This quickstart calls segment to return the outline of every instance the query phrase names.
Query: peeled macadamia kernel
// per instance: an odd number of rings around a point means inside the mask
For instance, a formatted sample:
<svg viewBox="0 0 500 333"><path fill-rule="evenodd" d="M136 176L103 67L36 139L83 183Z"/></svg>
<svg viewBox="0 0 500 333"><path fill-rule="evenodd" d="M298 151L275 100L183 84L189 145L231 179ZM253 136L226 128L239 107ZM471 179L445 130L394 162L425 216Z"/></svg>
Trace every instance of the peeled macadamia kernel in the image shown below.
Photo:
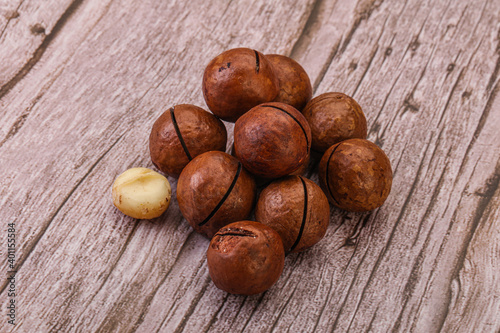
<svg viewBox="0 0 500 333"><path fill-rule="evenodd" d="M124 214L137 219L150 219L158 217L164 213L169 206L171 198L171 187L169 181L162 175L150 169L141 167L137 168L132 168L124 172L117 177L112 187L113 204Z"/></svg>

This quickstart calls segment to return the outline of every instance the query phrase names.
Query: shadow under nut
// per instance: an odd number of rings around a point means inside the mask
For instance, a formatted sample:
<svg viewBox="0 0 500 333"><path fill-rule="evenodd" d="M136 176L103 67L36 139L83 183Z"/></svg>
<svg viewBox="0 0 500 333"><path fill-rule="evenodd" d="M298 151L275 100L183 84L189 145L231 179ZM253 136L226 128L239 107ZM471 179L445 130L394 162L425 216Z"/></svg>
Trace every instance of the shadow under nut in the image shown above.
<svg viewBox="0 0 500 333"><path fill-rule="evenodd" d="M282 238L286 252L300 252L312 246L321 240L324 236L328 226L330 215L330 209L327 197L318 185L306 178L298 176L288 176L275 181L265 188L261 193L258 200L255 213L256 220L271 227L279 233Z"/></svg>
<svg viewBox="0 0 500 333"><path fill-rule="evenodd" d="M230 223L248 218L255 202L256 188L255 182L250 174L245 170L237 159L225 153L213 151L202 154L192 160L181 173L177 187L177 198L181 212L194 230L210 238L222 227Z"/></svg>
<svg viewBox="0 0 500 333"><path fill-rule="evenodd" d="M306 161L309 153L311 142L310 128L302 114L290 105L279 103L264 103L252 109L244 115L236 122L234 130L234 152L247 170L256 175L266 178L277 178L292 173L301 167Z"/></svg>
<svg viewBox="0 0 500 333"><path fill-rule="evenodd" d="M390 192L392 185L392 171L390 162L385 153L376 145L368 140L360 139L350 139L334 145L327 150L320 161L319 170L319 175L320 183L331 203L340 208L349 211L369 211L379 207L384 203Z"/></svg>

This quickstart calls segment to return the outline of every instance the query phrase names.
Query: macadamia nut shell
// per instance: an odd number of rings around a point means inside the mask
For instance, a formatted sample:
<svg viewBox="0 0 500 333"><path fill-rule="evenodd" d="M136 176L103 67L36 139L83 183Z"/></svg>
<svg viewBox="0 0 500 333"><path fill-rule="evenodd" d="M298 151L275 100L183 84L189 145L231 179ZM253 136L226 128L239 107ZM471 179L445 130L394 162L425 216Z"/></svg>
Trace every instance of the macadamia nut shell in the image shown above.
<svg viewBox="0 0 500 333"><path fill-rule="evenodd" d="M248 221L242 221L227 225L217 232L211 241L207 251L207 262L211 279L218 288L233 294L251 295L261 293L269 289L278 279L283 271L284 263L284 251L281 239L277 232L271 228L258 222Z"/></svg>
<svg viewBox="0 0 500 333"><path fill-rule="evenodd" d="M329 92L316 97L308 103L302 112L310 125L312 136L312 149L321 153L327 150L331 146L339 142L349 139L355 138L366 139L367 135L367 124L365 116L359 104L352 98L342 93L333 92Z"/></svg>
<svg viewBox="0 0 500 333"><path fill-rule="evenodd" d="M320 161L319 170L319 175L320 183L331 203L340 208L349 211L369 211L381 206L384 203L390 192L392 184L392 171L389 159L383 151L376 145L368 140L360 139L350 139L334 145L327 150Z"/></svg>
<svg viewBox="0 0 500 333"><path fill-rule="evenodd" d="M160 116L155 122L150 133L149 144L150 153L153 164L163 172L173 177L178 177L185 166L195 157L205 152L214 150L225 151L227 139L227 132L223 123L213 115L199 107L187 104L181 104L171 108Z"/></svg>
<svg viewBox="0 0 500 333"><path fill-rule="evenodd" d="M260 193L255 212L256 220L271 227L279 233L283 241L285 251L290 252L300 252L312 246L318 242L324 237L329 223L330 211L328 200L326 196L318 185L306 178L298 176L287 176L273 182L269 185Z"/></svg>
<svg viewBox="0 0 500 333"><path fill-rule="evenodd" d="M252 176L247 172L236 158L228 154L217 151L212 151L200 155L195 158L185 167L180 176L177 185L177 199L181 212L194 230L210 238L222 227L230 223L248 218L255 203L256 185Z"/></svg>
<svg viewBox="0 0 500 333"><path fill-rule="evenodd" d="M311 134L309 126L302 114L290 105L275 102L262 104L254 108L241 117L235 124L234 131L234 153L251 173L266 178L275 178L290 174L300 168L307 160L311 143Z"/></svg>
<svg viewBox="0 0 500 333"><path fill-rule="evenodd" d="M309 77L301 65L291 58L281 55L275 54L265 55L273 67L278 78L280 91L274 101L288 104L294 107L298 110L302 110L312 97L312 87Z"/></svg>
<svg viewBox="0 0 500 333"><path fill-rule="evenodd" d="M224 52L213 59L207 66L204 72L202 88L204 97L207 105L214 114L224 120L234 122L242 115L253 107L262 103L272 101L277 95L279 91L279 84L278 79L270 63L262 53L248 48L236 48Z"/></svg>

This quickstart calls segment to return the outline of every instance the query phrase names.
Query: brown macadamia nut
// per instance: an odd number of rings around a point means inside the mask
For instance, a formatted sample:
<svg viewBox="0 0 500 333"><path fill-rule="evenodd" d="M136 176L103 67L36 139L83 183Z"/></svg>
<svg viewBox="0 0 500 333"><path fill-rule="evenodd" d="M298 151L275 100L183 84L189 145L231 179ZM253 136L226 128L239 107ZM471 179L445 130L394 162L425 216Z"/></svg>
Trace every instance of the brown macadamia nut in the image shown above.
<svg viewBox="0 0 500 333"><path fill-rule="evenodd" d="M282 239L284 246L286 252L300 252L312 246L321 240L325 234L328 226L330 214L330 209L327 197L323 192L320 187L310 180L299 176L288 176L275 181L268 186L260 193L255 212L256 220L271 227L278 232Z"/></svg>
<svg viewBox="0 0 500 333"><path fill-rule="evenodd" d="M226 226L219 230L212 239L207 251L207 262L211 279L218 288L233 294L251 295L261 293L269 289L278 279L283 271L284 263L284 251L282 241L278 233L271 228L258 222L248 221L240 221Z"/></svg>
<svg viewBox="0 0 500 333"><path fill-rule="evenodd" d="M227 132L223 123L213 115L199 107L193 105L183 104L171 108L160 116L155 122L152 128L149 140L149 146L151 158L154 165L163 172L173 177L178 177L184 167L195 157L205 152L214 150L225 151L227 139Z"/></svg>
<svg viewBox="0 0 500 333"><path fill-rule="evenodd" d="M359 104L352 98L342 93L334 92L329 92L316 97L308 103L302 112L310 125L312 136L312 149L319 152L324 152L331 146L339 142L349 139L355 138L366 139L367 135L367 125L365 116Z"/></svg>
<svg viewBox="0 0 500 333"><path fill-rule="evenodd" d="M312 88L309 77L301 65L291 58L281 55L271 54L266 56L273 67L279 81L280 90L277 97L273 101L291 105L299 110L303 109L312 97Z"/></svg>
<svg viewBox="0 0 500 333"><path fill-rule="evenodd" d="M295 175L299 176L304 175L308 168L310 163L311 157L309 153L306 158L306 161L295 171L289 174L291 175ZM256 182L258 188L263 187L261 186L266 186L270 183L270 179L269 178L265 178L255 175L254 174L254 179ZM236 157L235 153L234 152L234 142L229 153L233 156Z"/></svg>
<svg viewBox="0 0 500 333"><path fill-rule="evenodd" d="M277 95L279 91L279 86L278 79L271 65L264 55L257 51L246 48L236 48L224 52L213 59L208 65L205 70L203 78L203 93L206 103L211 111L217 116L226 121L234 122L242 115L253 107L262 103L272 101Z"/></svg>
<svg viewBox="0 0 500 333"><path fill-rule="evenodd" d="M275 178L290 174L300 168L306 161L311 146L311 133L308 123L301 113L288 104L272 102L274 103L265 103L253 108L239 119L235 124L234 131L234 152L245 168L254 174L266 178Z"/></svg>
<svg viewBox="0 0 500 333"><path fill-rule="evenodd" d="M117 177L112 186L112 196L114 205L124 214L137 219L150 219L158 217L164 213L169 206L171 198L171 187L169 181L162 175L150 169L140 167L128 169Z"/></svg>
<svg viewBox="0 0 500 333"><path fill-rule="evenodd" d="M178 180L177 187L177 199L181 212L194 230L210 238L222 227L230 223L244 219L249 216L254 205L256 193L256 184L251 175L243 168L241 163L234 156L218 151L212 151L197 156L184 168Z"/></svg>
<svg viewBox="0 0 500 333"><path fill-rule="evenodd" d="M320 161L319 170L319 175L320 183L331 203L340 208L349 211L369 211L381 206L383 204L390 192L392 183L392 171L389 159L383 151L376 145L368 140L360 139L350 139L334 145L327 150Z"/></svg>

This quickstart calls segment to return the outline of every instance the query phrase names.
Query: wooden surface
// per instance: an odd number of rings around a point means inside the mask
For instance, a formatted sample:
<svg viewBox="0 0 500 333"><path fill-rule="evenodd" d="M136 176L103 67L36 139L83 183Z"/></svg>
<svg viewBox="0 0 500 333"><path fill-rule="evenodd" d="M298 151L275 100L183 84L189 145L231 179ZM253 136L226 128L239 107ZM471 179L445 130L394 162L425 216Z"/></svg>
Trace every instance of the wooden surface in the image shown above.
<svg viewBox="0 0 500 333"><path fill-rule="evenodd" d="M500 332L500 1L357 0L258 1L10 0L0 0L0 183L1 305L0 332L440 332ZM165 216L152 221L128 219L111 205L111 185L116 175L133 166L152 167L147 146L149 131L155 119L170 106L187 102L205 107L201 90L202 72L209 60L226 49L242 46L293 56L309 72L316 94L336 90L353 96L363 108L369 124L369 139L381 146L392 161L394 176L392 192L383 207L368 214L348 213L332 207L330 225L324 239L309 251L287 257L284 272L275 286L261 295L246 297L231 295L217 289L209 278L205 257L208 240L194 233L182 217L175 199ZM7 223L16 223L16 326L7 323ZM316 182L318 177L313 165L308 175Z"/></svg>

